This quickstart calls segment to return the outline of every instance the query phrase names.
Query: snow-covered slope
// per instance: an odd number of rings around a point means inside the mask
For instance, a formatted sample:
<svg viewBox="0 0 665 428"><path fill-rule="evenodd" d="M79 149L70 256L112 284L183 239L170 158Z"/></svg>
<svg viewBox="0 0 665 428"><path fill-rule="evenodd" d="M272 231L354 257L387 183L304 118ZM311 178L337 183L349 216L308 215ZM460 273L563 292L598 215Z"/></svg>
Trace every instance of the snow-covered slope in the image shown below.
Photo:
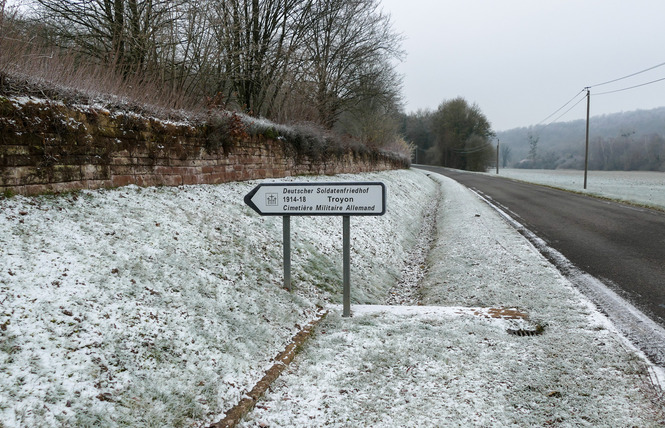
<svg viewBox="0 0 665 428"><path fill-rule="evenodd" d="M14 197L0 202L0 426L186 426L217 418L251 388L298 329L313 318L319 305L341 301L342 243L342 219L338 217L300 217L291 219L294 293L282 290L282 218L257 216L242 200L256 182L207 186L140 188L132 186L113 190L85 191L62 196ZM388 187L388 213L382 217L351 218L353 302L380 303L399 274L405 254L420 226L422 201L435 191L434 183L411 170L388 173L330 177L300 178L296 181L325 180L382 180Z"/></svg>
<svg viewBox="0 0 665 428"><path fill-rule="evenodd" d="M452 180L432 174L442 187L443 199L438 211L438 234L427 261L428 269L421 283L421 303L429 306L405 307L357 307L351 320L339 317L339 310L329 316L287 374L283 376L242 426L423 427L464 426L661 426L664 422L661 386L652 384L662 372L648 363L617 334L613 326L521 235L473 193Z"/></svg>
<svg viewBox="0 0 665 428"><path fill-rule="evenodd" d="M257 182L173 188L125 188L0 201L0 427L81 426L202 426L218 420L250 390L297 330L314 318L319 306L341 303L342 219L338 217L295 217L291 220L293 293L282 289L281 218L256 216L241 200ZM244 424L248 426L359 426L534 425L655 426L664 419L649 381L649 367L530 244L466 189L449 180L415 171L396 171L384 173L291 179L295 181L384 181L388 189L388 213L382 217L352 217L352 300L356 315L346 320L334 308L286 374ZM440 192L444 198L438 212L437 239L423 269L421 303L444 309L395 311L380 307L399 278L421 228L423 211ZM487 318L488 307L516 307L531 318L512 320ZM531 337L515 336L506 330L530 329L540 322L545 333Z"/></svg>

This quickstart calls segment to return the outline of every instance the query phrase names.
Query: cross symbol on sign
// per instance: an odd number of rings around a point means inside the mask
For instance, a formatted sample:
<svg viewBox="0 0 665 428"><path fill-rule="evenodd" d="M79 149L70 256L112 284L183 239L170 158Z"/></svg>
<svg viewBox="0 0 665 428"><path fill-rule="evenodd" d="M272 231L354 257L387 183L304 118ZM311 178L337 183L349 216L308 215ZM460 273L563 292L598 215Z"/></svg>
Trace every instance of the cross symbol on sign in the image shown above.
<svg viewBox="0 0 665 428"><path fill-rule="evenodd" d="M266 196L266 205L269 206L276 206L277 204L277 193L267 193Z"/></svg>

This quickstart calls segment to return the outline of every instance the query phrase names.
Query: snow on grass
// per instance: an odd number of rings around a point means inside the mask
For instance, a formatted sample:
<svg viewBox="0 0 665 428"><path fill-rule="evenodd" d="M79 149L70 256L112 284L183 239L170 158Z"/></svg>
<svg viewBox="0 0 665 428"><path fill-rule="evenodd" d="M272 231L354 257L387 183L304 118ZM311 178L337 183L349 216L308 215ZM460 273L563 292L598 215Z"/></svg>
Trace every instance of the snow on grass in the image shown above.
<svg viewBox="0 0 665 428"><path fill-rule="evenodd" d="M589 171L587 178L587 190L584 189L584 171L572 170L539 170L517 169L501 169L499 176L507 177L524 181L541 184L613 199L630 202L636 204L657 207L665 210L665 172L629 171Z"/></svg>
<svg viewBox="0 0 665 428"><path fill-rule="evenodd" d="M315 317L319 305L341 302L342 240L342 219L338 217L298 217L291 219L293 293L282 290L282 218L257 216L242 199L258 182L217 185L147 188L130 186L113 190L85 191L60 196L18 197L0 201L0 427L81 426L194 426L219 420L260 379L273 358L302 326ZM353 303L382 303L396 280L420 227L423 202L437 190L433 182L410 170L385 173L299 178L290 181L384 181L388 190L388 211L384 217L351 218Z"/></svg>
<svg viewBox="0 0 665 428"><path fill-rule="evenodd" d="M476 317L450 318L443 316L403 316L388 312L345 319L334 313L320 328L318 336L303 352L288 374L283 376L242 426L266 425L273 427L301 426L368 427L513 426L545 426L549 424L568 426L654 426L658 424L657 411L637 379L640 366L613 343L611 337L604 339L597 333L595 342L580 337L571 350L556 346L553 338L507 336L501 326ZM575 355L590 344L597 352Z"/></svg>
<svg viewBox="0 0 665 428"><path fill-rule="evenodd" d="M241 426L302 427L328 426L337 427L360 426L420 427L461 426L661 426L664 422L661 391L649 384L650 366L619 337L610 323L599 314L539 252L491 209L467 189L450 179L431 174L442 185L444 199L439 209L438 235L428 259L428 270L422 282L421 302L445 309L383 308L352 307L353 318L341 318L339 310L331 313L285 375L280 378ZM464 307L492 307L515 308L530 315L527 320L499 320L476 314ZM508 334L509 328L544 327L542 334L524 337Z"/></svg>

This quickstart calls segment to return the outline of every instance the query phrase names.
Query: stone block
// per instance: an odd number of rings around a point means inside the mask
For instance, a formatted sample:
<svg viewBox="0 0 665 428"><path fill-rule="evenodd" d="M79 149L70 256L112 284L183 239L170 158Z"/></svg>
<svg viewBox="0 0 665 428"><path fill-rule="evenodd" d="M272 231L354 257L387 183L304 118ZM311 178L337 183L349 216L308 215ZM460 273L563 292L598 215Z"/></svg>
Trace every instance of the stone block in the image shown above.
<svg viewBox="0 0 665 428"><path fill-rule="evenodd" d="M132 175L134 174L134 166L132 165L111 165L110 168L110 172L113 176L117 175L121 176Z"/></svg>
<svg viewBox="0 0 665 428"><path fill-rule="evenodd" d="M205 181L203 176L195 175L183 175L182 177L182 181L184 185L186 185L205 184Z"/></svg>
<svg viewBox="0 0 665 428"><path fill-rule="evenodd" d="M15 174L12 168L0 168L0 186L14 186L18 185Z"/></svg>
<svg viewBox="0 0 665 428"><path fill-rule="evenodd" d="M108 179L103 179L105 180L84 180L83 184L84 188L91 190L103 188L109 188L113 187L113 183L112 180Z"/></svg>
<svg viewBox="0 0 665 428"><path fill-rule="evenodd" d="M4 145L0 145L0 156L15 156L20 155L29 156L31 153L29 146L25 145L8 145L10 144Z"/></svg>
<svg viewBox="0 0 665 428"><path fill-rule="evenodd" d="M160 176L160 184L158 185L171 186L178 186L183 184L182 176L180 175L167 175L165 176Z"/></svg>
<svg viewBox="0 0 665 428"><path fill-rule="evenodd" d="M136 180L135 184L141 187L145 187L162 185L162 177L157 175L151 174L144 174L140 175L136 175Z"/></svg>
<svg viewBox="0 0 665 428"><path fill-rule="evenodd" d="M213 173L211 174L206 174L205 177L205 182L208 184L219 184L227 182L229 182L228 178L228 174L224 173Z"/></svg>
<svg viewBox="0 0 665 428"><path fill-rule="evenodd" d="M112 187L119 187L126 186L130 184L136 184L136 181L133 175L113 175L111 179Z"/></svg>
<svg viewBox="0 0 665 428"><path fill-rule="evenodd" d="M56 183L61 183L75 181L82 181L81 167L77 165L54 165L52 168L52 181Z"/></svg>
<svg viewBox="0 0 665 428"><path fill-rule="evenodd" d="M133 160L129 155L129 153L124 154L120 153L113 153L110 158L110 164L113 165L131 165L133 164Z"/></svg>
<svg viewBox="0 0 665 428"><path fill-rule="evenodd" d="M101 165L95 165L87 164L81 166L82 180L97 180L105 178L108 171L108 167Z"/></svg>

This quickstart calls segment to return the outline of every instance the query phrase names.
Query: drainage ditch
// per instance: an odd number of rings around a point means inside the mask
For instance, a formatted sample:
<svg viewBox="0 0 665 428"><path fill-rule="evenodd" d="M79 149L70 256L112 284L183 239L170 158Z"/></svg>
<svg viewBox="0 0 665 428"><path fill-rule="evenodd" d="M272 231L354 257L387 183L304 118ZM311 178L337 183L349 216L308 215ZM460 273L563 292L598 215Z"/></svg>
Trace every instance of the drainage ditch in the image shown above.
<svg viewBox="0 0 665 428"><path fill-rule="evenodd" d="M421 282L427 272L427 258L433 243L435 241L437 229L437 221L440 202L442 198L440 187L437 182L437 189L434 197L427 207L425 208L421 227L415 244L407 256L404 267L402 269L399 282L389 290L386 305L419 305L421 300L420 295L420 288Z"/></svg>

